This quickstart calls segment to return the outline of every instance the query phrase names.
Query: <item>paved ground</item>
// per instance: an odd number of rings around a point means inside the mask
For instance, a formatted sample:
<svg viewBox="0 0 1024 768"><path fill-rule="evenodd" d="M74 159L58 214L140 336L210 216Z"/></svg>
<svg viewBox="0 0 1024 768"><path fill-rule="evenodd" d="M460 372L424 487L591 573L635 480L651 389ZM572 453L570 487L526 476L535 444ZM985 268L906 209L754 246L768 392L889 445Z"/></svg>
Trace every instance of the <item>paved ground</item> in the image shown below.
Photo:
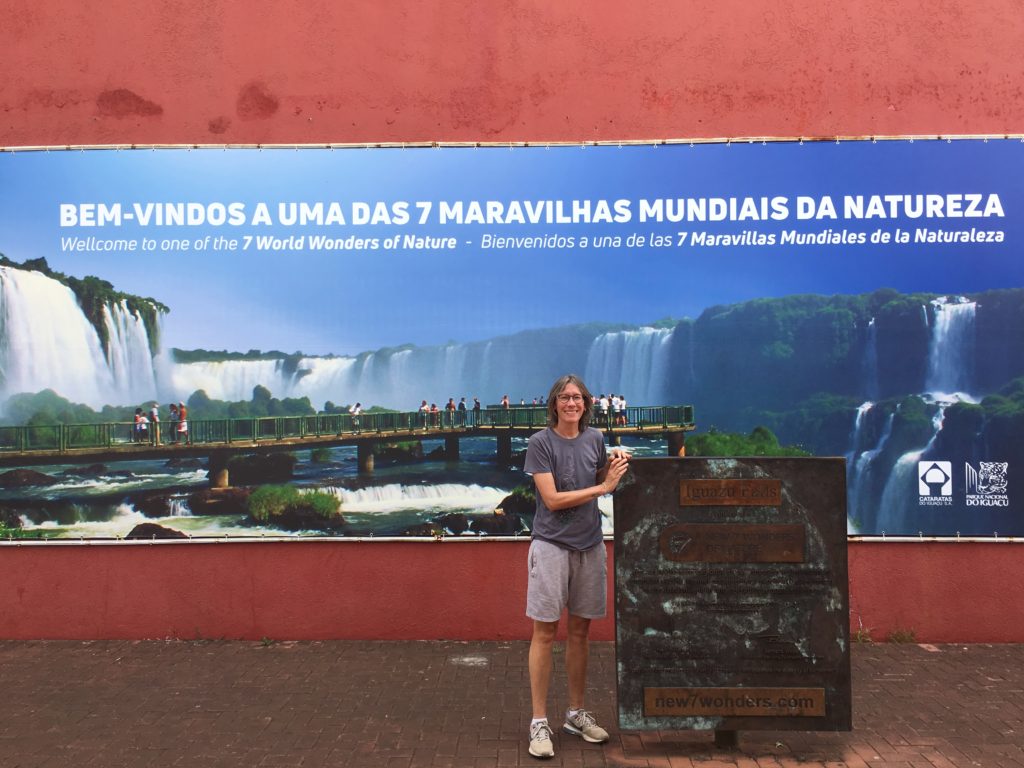
<svg viewBox="0 0 1024 768"><path fill-rule="evenodd" d="M528 694L525 642L328 642L260 643L216 641L170 642L0 642L0 767L74 766L161 768L165 766L383 766L387 768L513 766L518 765L715 767L846 766L873 767L1024 766L1024 645L984 646L855 645L853 652L854 730L850 733L742 732L738 749L716 750L710 732L622 733L612 726L612 741L602 747L557 734L555 759L541 764L526 753ZM590 704L607 726L614 725L614 647L610 644L594 644ZM564 683L554 689L556 704L564 706Z"/></svg>

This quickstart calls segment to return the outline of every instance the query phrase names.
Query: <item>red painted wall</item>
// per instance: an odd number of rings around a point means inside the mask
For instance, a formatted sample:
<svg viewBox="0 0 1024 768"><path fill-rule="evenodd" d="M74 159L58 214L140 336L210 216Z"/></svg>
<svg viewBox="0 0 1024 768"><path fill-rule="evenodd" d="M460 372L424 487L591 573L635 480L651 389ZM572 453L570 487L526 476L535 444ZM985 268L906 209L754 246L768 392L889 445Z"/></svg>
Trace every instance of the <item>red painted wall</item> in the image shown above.
<svg viewBox="0 0 1024 768"><path fill-rule="evenodd" d="M0 145L58 145L84 143L154 143L617 140L676 137L795 136L1020 132L1024 126L1024 98L1020 90L1024 26L1018 0L941 1L871 0L855 3L785 0L765 4L743 0L579 0L467 3L460 0L347 2L333 0L142 3L120 0L81 4L40 0L6 0L0 32Z"/></svg>
<svg viewBox="0 0 1024 768"><path fill-rule="evenodd" d="M116 0L89 4L7 0L0 34L0 146L184 143L530 142L714 137L1020 133L1024 128L1021 60L1024 26L1018 0L963 2L907 0L830 4L807 0L755 3L744 0L577 0L491 3L309 0L296 3L187 1L148 4ZM320 543L0 548L0 637L524 637L529 625L520 616L522 543ZM1024 640L1024 612L1011 602L1022 593L1021 548L1016 545L854 543L850 549L853 617L882 637L891 627L914 628L920 640ZM611 624L599 624L597 636L611 638Z"/></svg>
<svg viewBox="0 0 1024 768"><path fill-rule="evenodd" d="M0 559L0 639L178 638L311 639L528 639L531 623L524 617L527 541L426 541L418 542L294 542L1 546ZM864 628L880 641L893 629L912 630L920 642L1024 642L1022 543L895 543L851 542L850 551L851 629ZM612 617L593 624L595 639L614 640Z"/></svg>

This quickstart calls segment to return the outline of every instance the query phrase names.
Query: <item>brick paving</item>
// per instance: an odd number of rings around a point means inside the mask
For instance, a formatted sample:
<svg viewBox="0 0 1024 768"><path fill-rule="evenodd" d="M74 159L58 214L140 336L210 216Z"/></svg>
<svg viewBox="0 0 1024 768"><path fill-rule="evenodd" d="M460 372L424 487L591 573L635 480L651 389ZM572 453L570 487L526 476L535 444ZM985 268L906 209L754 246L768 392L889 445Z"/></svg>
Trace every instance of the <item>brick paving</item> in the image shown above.
<svg viewBox="0 0 1024 768"><path fill-rule="evenodd" d="M309 642L163 641L27 642L0 641L0 766L16 768L96 767L365 766L392 768L542 765L579 767L642 766L673 768L786 768L790 766L944 768L953 766L1024 767L1024 645L856 645L852 652L854 729L851 733L742 732L737 749L716 749L711 732L623 733L614 727L614 646L608 643L593 644L589 704L613 735L610 743L600 747L556 732L556 758L542 762L528 756L525 739L529 700L525 642ZM552 714L566 702L561 657L557 655Z"/></svg>

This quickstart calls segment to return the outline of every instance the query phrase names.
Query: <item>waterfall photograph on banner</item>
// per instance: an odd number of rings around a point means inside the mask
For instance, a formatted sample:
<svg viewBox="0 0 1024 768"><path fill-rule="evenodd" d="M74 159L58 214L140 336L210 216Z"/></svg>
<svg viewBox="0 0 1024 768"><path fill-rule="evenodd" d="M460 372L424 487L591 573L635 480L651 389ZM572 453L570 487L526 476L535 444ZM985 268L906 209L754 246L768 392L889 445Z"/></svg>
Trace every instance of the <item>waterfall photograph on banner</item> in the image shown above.
<svg viewBox="0 0 1024 768"><path fill-rule="evenodd" d="M1019 255L1024 236L1024 145L1013 141L921 140L524 147L83 150L0 154L0 536L61 538L315 536L529 536L534 506L532 480L521 470L527 435L544 426L550 385L565 372L578 373L596 398L594 424L639 457L667 455L671 428L686 429L686 455L792 455L845 457L849 535L1024 536L1024 447L1024 266ZM607 534L614 524L611 497L598 501Z"/></svg>

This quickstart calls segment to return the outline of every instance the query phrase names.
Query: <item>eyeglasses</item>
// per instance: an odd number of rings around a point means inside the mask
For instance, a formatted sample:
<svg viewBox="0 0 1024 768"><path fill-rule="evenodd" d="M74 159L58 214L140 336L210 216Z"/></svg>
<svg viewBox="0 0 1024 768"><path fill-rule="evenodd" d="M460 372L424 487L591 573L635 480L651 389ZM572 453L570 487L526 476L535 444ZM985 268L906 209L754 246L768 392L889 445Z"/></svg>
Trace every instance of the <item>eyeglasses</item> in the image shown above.
<svg viewBox="0 0 1024 768"><path fill-rule="evenodd" d="M560 394L556 397L558 401L563 404L571 402L579 403L583 402L584 398L581 394Z"/></svg>

